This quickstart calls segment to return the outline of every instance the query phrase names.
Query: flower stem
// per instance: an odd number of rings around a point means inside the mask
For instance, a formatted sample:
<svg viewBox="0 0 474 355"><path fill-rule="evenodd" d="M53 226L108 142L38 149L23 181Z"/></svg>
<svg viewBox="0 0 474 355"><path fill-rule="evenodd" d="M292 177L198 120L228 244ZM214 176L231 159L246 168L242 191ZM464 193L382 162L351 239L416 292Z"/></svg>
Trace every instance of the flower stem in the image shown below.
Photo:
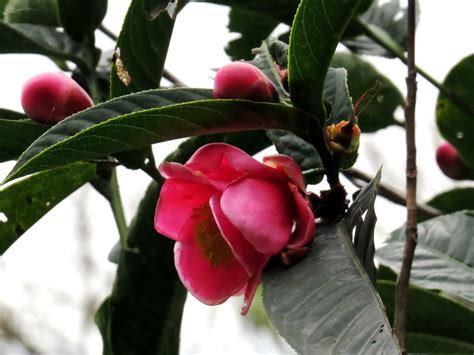
<svg viewBox="0 0 474 355"><path fill-rule="evenodd" d="M408 29L407 48L407 63L408 75L406 79L407 87L407 95L405 109L407 158L406 161L406 202L407 211L406 236L404 252L401 269L396 285L395 306L394 332L400 343L400 347L403 354L406 354L406 312L408 301L408 295L410 275L418 236L417 227L417 203L416 199L417 183L416 152L415 127L415 114L417 85L416 80L415 53L415 31L416 23L415 0L408 0L408 20L407 25Z"/></svg>
<svg viewBox="0 0 474 355"><path fill-rule="evenodd" d="M126 247L126 237L128 229L126 222L122 203L120 193L117 176L116 169L112 169L110 181L110 197L109 201L114 217L118 230L122 247Z"/></svg>

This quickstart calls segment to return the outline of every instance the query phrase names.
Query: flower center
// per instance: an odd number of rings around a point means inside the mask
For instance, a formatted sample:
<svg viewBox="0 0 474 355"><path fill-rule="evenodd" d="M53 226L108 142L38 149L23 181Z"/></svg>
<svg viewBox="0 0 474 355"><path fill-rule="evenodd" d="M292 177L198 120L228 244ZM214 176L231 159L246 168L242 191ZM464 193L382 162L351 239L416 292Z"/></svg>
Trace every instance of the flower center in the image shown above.
<svg viewBox="0 0 474 355"><path fill-rule="evenodd" d="M232 251L222 235L214 219L210 206L206 203L200 207L195 209L194 213L192 218L197 219L195 230L196 241L199 248L205 257L211 264L213 268L217 268L220 265L234 258Z"/></svg>

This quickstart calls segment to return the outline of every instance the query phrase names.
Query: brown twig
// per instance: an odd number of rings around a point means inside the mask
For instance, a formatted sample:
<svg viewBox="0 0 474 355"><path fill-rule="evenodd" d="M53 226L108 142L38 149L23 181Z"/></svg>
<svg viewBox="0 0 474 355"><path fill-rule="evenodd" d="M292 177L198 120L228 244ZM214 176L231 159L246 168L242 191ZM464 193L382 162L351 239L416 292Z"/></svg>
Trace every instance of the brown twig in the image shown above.
<svg viewBox="0 0 474 355"><path fill-rule="evenodd" d="M406 238L401 270L397 280L396 288L395 305L394 333L398 338L403 355L406 353L406 341L405 337L406 329L406 311L408 300L409 279L417 241L417 216L416 199L417 181L416 158L415 121L416 93L417 88L416 77L415 54L415 29L416 25L415 0L408 0L408 20L407 25L408 29L407 46L407 61L408 75L406 79L407 87L407 95L405 109L407 158L406 161L406 191L407 209Z"/></svg>
<svg viewBox="0 0 474 355"><path fill-rule="evenodd" d="M380 183L378 189L378 194L383 197L394 203L401 205L406 206L406 200L405 195L395 189L394 188L383 183ZM359 170L352 168L347 170L342 170L341 173L347 178L355 185L361 188L363 185L357 182L358 179L366 183L370 182L374 178ZM436 217L442 215L442 212L437 209L425 204L419 203L417 205L417 213L424 215L429 218Z"/></svg>

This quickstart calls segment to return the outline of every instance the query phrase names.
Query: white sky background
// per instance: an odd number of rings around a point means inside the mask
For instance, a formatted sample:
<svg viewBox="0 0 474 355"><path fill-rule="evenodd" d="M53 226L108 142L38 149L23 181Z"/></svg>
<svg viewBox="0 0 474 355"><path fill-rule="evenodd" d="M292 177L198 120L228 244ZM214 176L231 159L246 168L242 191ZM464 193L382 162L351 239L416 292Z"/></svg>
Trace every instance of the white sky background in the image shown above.
<svg viewBox="0 0 474 355"><path fill-rule="evenodd" d="M100 335L93 326L84 326L82 313L87 289L92 293L91 303L94 307L109 294L115 267L107 261L107 254L118 237L111 213L105 200L89 187L85 186L61 203L27 232L0 260L0 313L8 307L15 311L16 323L24 325L26 335L46 353L99 354L101 347ZM192 3L188 5L179 16L174 31L166 67L188 85L198 87L212 87L213 69L221 66L229 61L223 49L228 40L236 36L227 32L227 8L218 6ZM219 307L206 307L189 297L185 310L182 338L182 354L287 354L289 350L280 349L274 339L242 322L239 313L241 298ZM416 63L439 81L443 80L449 69L465 56L474 53L472 12L474 7L472 0L436 1L421 0L421 17L417 35ZM437 90L422 78L418 76L417 132L419 187L419 199L425 201L436 193L452 188L455 184L440 172L434 159L435 150L441 139L437 131L434 118ZM383 164L383 181L402 190L404 186L405 141L403 129L393 127L362 137L360 157L356 167L372 174ZM44 57L29 55L0 55L0 107L20 110L20 92L22 83L35 74L57 70L53 63ZM148 182L148 177L140 172L118 169L127 218L131 218ZM387 233L401 225L405 217L404 209L378 198L377 209L379 220L377 231L378 241L383 240ZM367 57L405 93L406 67L397 60ZM104 24L118 34L129 0L109 1L109 11ZM86 250L95 271L85 279L77 275L81 262L77 256L81 250ZM155 145L158 161L174 148L175 143ZM97 45L104 49L112 49L113 43L99 33ZM0 164L0 180L13 167L11 163Z"/></svg>

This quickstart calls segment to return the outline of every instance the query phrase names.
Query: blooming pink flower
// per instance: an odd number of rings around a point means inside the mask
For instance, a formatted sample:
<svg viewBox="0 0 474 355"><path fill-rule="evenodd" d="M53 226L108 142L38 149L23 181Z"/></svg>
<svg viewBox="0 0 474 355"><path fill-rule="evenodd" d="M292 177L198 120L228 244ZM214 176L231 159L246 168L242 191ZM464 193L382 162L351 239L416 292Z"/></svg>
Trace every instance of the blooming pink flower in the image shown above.
<svg viewBox="0 0 474 355"><path fill-rule="evenodd" d="M278 254L283 248L298 249L312 241L315 228L314 216L307 201L302 194L305 190L305 184L300 168L289 156L277 155L266 157L263 164L236 147L221 143L204 145L183 165L177 163L165 162L159 168L161 174L167 179L162 188L155 215L155 229L160 233L176 241L174 252L177 271L185 287L197 298L207 305L223 304L230 296L244 294L243 316L247 313L260 280L262 270L272 255Z"/></svg>

